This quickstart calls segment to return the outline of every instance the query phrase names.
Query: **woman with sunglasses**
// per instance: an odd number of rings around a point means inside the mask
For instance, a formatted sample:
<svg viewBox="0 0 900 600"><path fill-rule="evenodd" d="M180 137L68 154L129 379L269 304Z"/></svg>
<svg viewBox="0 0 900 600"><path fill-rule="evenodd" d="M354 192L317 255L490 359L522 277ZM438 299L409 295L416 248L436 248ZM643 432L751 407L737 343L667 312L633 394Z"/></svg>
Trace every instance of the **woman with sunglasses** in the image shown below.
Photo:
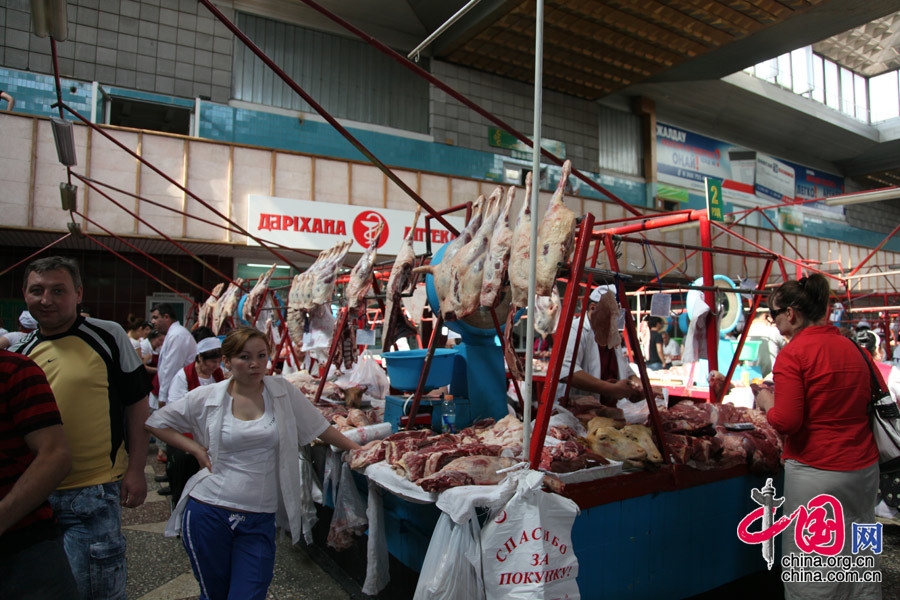
<svg viewBox="0 0 900 600"><path fill-rule="evenodd" d="M301 540L301 510L297 446L310 443L318 438L343 450L360 448L332 427L306 397L281 376L265 376L271 348L265 335L253 327L245 327L230 331L222 345L225 365L233 375L227 380L193 390L180 401L170 403L152 415L146 425L154 436L195 456L202 469L190 479L166 527L166 536L181 535L204 600L232 599L263 600L274 573L276 523L290 530L294 544ZM179 434L192 432L193 440Z"/></svg>
<svg viewBox="0 0 900 600"><path fill-rule="evenodd" d="M852 524L875 524L874 506L879 479L878 452L869 424L867 409L870 398L870 376L866 360L853 342L840 334L839 330L826 320L830 290L828 282L821 273L781 284L768 298L769 314L781 334L789 340L777 357L774 367L774 392L763 388L757 395L757 406L766 413L767 421L784 436L785 482L783 515L790 515L801 506L807 506L814 497L825 494L837 499L843 518L843 548L839 555L852 558ZM785 583L785 598L881 598L881 583L805 583ZM807 554L799 549L795 535L796 519L782 534L783 556ZM870 550L861 550L858 555L872 555ZM809 537L812 527L804 533Z"/></svg>
<svg viewBox="0 0 900 600"><path fill-rule="evenodd" d="M170 386L169 395L170 402L178 402L190 391L202 386L210 385L221 381L226 378L220 366L222 358L222 344L209 327L200 326L191 333L197 343L197 354L194 361L176 373ZM162 495L171 495L173 505L178 503L183 490L189 478L199 471L200 467L195 457L181 449L173 447L167 452L166 475L170 486L161 488L158 493ZM186 437L192 437L187 432Z"/></svg>

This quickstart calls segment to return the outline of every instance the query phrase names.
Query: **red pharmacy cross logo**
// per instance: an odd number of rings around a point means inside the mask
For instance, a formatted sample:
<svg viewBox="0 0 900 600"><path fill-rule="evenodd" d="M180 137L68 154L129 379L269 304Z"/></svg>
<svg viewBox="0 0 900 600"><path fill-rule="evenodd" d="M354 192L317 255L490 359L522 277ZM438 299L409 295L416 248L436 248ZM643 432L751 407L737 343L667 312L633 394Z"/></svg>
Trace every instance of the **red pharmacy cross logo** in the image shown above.
<svg viewBox="0 0 900 600"><path fill-rule="evenodd" d="M378 249L384 245L388 239L389 231L388 225L383 216L377 212L373 211L364 211L355 217L352 227L354 238L362 247L368 247L375 237L378 226L384 222L384 226L377 244Z"/></svg>

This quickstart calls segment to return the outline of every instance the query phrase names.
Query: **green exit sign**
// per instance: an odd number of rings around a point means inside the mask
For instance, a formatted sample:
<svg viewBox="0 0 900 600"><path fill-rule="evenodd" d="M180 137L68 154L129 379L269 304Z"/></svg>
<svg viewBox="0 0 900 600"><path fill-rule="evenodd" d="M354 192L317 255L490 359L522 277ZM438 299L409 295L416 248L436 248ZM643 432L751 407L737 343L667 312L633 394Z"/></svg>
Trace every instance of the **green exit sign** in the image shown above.
<svg viewBox="0 0 900 600"><path fill-rule="evenodd" d="M723 179L705 177L706 201L709 221L724 222L724 202L722 196L722 189Z"/></svg>

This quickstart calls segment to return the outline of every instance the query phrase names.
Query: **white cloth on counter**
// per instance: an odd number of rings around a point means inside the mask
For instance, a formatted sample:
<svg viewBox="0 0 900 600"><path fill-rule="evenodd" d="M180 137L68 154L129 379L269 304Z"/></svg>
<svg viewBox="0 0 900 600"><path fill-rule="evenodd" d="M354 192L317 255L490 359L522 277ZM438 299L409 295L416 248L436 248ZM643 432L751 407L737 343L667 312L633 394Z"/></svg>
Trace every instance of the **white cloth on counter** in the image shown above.
<svg viewBox="0 0 900 600"><path fill-rule="evenodd" d="M400 475L389 465L384 460L367 467L365 471L366 477L388 491L408 501L423 504L435 502L438 495L424 490L419 486Z"/></svg>

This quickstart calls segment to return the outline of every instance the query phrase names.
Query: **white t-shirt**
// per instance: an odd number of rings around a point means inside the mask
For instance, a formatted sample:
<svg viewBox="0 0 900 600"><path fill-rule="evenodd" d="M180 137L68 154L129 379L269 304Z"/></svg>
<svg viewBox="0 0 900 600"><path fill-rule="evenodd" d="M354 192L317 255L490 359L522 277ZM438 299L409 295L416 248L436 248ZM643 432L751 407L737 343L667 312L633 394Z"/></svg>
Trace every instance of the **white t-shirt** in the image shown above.
<svg viewBox="0 0 900 600"><path fill-rule="evenodd" d="M264 392L265 413L257 420L245 421L235 418L232 411L232 397L226 393L223 407L224 417L218 459L211 475L201 480L190 493L191 498L216 506L257 513L276 513L278 489L276 461L278 445L278 432L274 413L268 393Z"/></svg>
<svg viewBox="0 0 900 600"><path fill-rule="evenodd" d="M170 386L169 393L169 402L175 402L183 398L184 395L189 391L186 376L184 369L181 369L175 376ZM200 377L198 372L198 378L200 386L209 385L216 382L213 377L206 378Z"/></svg>

